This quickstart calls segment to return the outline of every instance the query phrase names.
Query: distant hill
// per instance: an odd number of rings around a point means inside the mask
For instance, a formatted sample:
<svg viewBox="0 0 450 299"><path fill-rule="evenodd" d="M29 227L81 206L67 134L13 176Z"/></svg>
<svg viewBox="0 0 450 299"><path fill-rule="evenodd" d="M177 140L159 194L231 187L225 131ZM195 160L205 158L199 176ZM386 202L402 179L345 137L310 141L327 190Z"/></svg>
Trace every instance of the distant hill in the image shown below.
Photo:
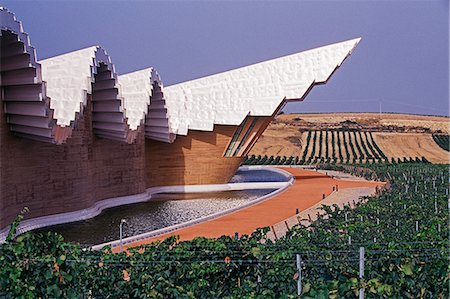
<svg viewBox="0 0 450 299"><path fill-rule="evenodd" d="M450 163L448 136L450 132L450 118L446 117L403 114L386 114L368 113L326 113L322 114L285 114L277 116L257 142L249 155L273 157L283 161L287 164L292 164L301 160L301 164L316 163L321 161L348 162L383 161L398 161L423 160L435 163Z"/></svg>

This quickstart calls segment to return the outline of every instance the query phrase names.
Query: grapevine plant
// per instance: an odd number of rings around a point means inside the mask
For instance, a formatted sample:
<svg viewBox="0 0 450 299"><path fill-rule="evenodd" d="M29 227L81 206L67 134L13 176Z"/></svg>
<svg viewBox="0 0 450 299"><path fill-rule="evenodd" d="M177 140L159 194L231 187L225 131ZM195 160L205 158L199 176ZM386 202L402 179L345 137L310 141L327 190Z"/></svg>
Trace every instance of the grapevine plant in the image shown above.
<svg viewBox="0 0 450 299"><path fill-rule="evenodd" d="M443 149L447 151L450 151L450 137L449 135L437 134L433 134L432 136L434 141Z"/></svg>
<svg viewBox="0 0 450 299"><path fill-rule="evenodd" d="M282 238L274 241L266 237L267 228L259 229L251 235L237 239L225 236L216 239L200 238L181 242L175 237L131 249L126 253L112 253L110 248L106 247L99 251L64 241L62 236L55 233L26 233L15 237L15 228L19 220L13 223L9 238L0 248L0 298L297 298L297 283L300 276L296 266L296 255L300 256L302 292L301 298L356 298L359 289L363 289L367 298L449 298L449 255L448 166L427 164L407 163L403 164L381 164L336 166L326 164L323 168L344 171L371 179L386 181L388 186L376 196L366 198L353 209L349 207L323 206L325 213L308 226L296 225ZM365 247L364 279L358 279L359 247Z"/></svg>

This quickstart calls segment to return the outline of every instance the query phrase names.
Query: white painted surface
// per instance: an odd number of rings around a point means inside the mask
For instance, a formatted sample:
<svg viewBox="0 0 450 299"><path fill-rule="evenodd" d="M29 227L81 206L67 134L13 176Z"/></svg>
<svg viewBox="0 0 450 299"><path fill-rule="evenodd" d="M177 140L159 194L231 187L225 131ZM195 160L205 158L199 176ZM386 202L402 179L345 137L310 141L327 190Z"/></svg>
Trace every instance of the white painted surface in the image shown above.
<svg viewBox="0 0 450 299"><path fill-rule="evenodd" d="M301 100L313 84L326 82L333 72L348 57L359 42L360 38L350 40L270 60L244 67L163 88L164 101L157 101L156 106L161 105L168 111L149 111L156 116L144 118L151 103L152 80L157 77L162 88L159 76L153 76L154 69L150 68L117 77L110 58L104 49L99 46L95 46L46 59L36 63L34 49L30 45L28 36L23 30L22 25L10 11L0 7L0 29L13 31L25 44L30 55L30 64L39 69L39 62L42 66L42 80L46 81L47 88L46 93L51 100L50 106L54 111L55 122L61 126L70 126L86 104L88 94L92 94L92 86L94 75L100 62L104 62L112 73L111 77L114 81L114 88L118 90L117 101L99 104L103 107L111 105L104 113L122 112L128 123L121 121L113 125L99 120L94 128L99 136L125 141L129 141L125 136L129 129L134 130L145 121L148 128L146 137L166 142L172 142L177 134L186 135L189 130L212 131L215 124L222 125L239 125L247 115L258 116L271 116L277 107L286 100ZM106 114L103 119L111 116Z"/></svg>
<svg viewBox="0 0 450 299"><path fill-rule="evenodd" d="M154 68L149 68L138 71L119 76L118 79L122 88L122 95L124 98L124 105L130 129L136 130L145 119L152 94L153 86L152 88L151 75Z"/></svg>
<svg viewBox="0 0 450 299"><path fill-rule="evenodd" d="M212 131L215 124L224 125L239 125L247 115L258 116L270 116L284 100L298 100L303 98L312 85L325 82L351 53L361 39L358 38L267 61L163 88L167 110L169 133L184 135L190 130ZM51 100L51 106L54 110L57 123L62 126L69 126L82 105L86 105L87 93L92 93L91 86L98 62L105 62L115 77L114 66L105 51L99 45L40 61L43 80L47 81L47 93ZM152 67L143 70L119 76L116 80L120 98L124 100L122 110L128 119L129 128L135 130L145 118L151 100L152 84Z"/></svg>
<svg viewBox="0 0 450 299"><path fill-rule="evenodd" d="M247 115L258 116L271 116L284 99L291 100L302 99L313 84L326 82L337 67L348 57L359 42L360 38L350 40L294 54L194 80L170 86L164 89L169 115L169 122L172 133L186 135L189 129L197 130L212 131L214 124L231 125L239 125Z"/></svg>
<svg viewBox="0 0 450 299"><path fill-rule="evenodd" d="M97 46L93 46L87 48L60 55L39 61L41 65L42 74L42 78L47 84L47 94L51 99L50 106L54 111L54 116L59 126L70 126L71 122L75 120L76 113L80 113L82 108L87 104L87 94L92 94L92 84L94 81L94 76L96 69L100 62L107 64L108 68L115 75L114 68L109 57L101 47Z"/></svg>

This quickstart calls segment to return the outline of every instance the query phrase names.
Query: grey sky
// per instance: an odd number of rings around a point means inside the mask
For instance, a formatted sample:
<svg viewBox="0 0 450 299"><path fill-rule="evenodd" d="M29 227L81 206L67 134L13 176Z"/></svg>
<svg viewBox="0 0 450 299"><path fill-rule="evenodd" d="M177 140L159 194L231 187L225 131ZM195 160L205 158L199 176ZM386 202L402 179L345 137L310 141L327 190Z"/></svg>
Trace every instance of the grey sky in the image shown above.
<svg viewBox="0 0 450 299"><path fill-rule="evenodd" d="M353 54L336 73L327 85L316 86L303 103L291 103L284 109L288 112L378 111L380 99L383 111L449 115L449 0L407 1L238 1L126 1L0 1L2 5L13 11L23 23L41 59L97 44L101 45L108 51L120 74L151 66L156 67L166 85L184 81L265 60L332 43L361 36L362 41Z"/></svg>

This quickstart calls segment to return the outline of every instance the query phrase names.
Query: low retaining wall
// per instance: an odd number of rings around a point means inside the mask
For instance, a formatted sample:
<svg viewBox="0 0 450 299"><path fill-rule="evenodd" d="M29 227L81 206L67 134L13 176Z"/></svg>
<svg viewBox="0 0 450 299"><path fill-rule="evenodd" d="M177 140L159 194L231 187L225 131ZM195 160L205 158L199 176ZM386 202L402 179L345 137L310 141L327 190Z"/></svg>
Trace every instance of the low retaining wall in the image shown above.
<svg viewBox="0 0 450 299"><path fill-rule="evenodd" d="M152 195L160 193L196 193L209 192L232 191L256 189L279 189L263 197L251 202L259 202L270 195L273 196L279 190L283 190L292 184L292 177L289 173L279 169L264 167L264 169L276 172L291 180L287 182L260 182L238 183L202 185L168 186L148 188L144 193L128 196L119 197L102 200L95 203L92 207L85 209L72 212L63 213L29 219L22 221L17 229L17 234L21 234L36 229L61 224L85 220L96 216L106 209L123 205L138 203L151 200ZM9 226L0 231L0 243L5 241L9 231ZM243 167L239 170L248 170L261 169L261 166L256 166L252 167ZM232 213L231 209L220 213Z"/></svg>
<svg viewBox="0 0 450 299"><path fill-rule="evenodd" d="M193 220L156 230L130 237L124 238L121 243L124 245L136 242L142 240L156 237L173 232L177 230L195 225L200 223L218 218L265 201L284 191L289 187L294 184L295 178L289 173L283 170L261 166L255 166L247 167L248 166L239 169L246 170L265 169L279 173L290 180L287 182L274 182L270 183L266 182L258 183L244 183L224 184L227 185L243 185L250 184L262 186L263 184L266 186L279 186L277 190L241 206L219 212ZM93 246L92 249L99 250L106 246L116 247L120 245L120 240L113 241ZM178 186L179 187L194 187L195 186ZM205 185L208 186L222 186L220 185ZM169 187L157 187L160 188L171 188ZM265 187L264 189L274 189ZM243 189L233 189L236 190L245 190ZM253 188L257 190L262 188ZM194 192L193 190L188 192ZM208 190L203 192L209 192Z"/></svg>

